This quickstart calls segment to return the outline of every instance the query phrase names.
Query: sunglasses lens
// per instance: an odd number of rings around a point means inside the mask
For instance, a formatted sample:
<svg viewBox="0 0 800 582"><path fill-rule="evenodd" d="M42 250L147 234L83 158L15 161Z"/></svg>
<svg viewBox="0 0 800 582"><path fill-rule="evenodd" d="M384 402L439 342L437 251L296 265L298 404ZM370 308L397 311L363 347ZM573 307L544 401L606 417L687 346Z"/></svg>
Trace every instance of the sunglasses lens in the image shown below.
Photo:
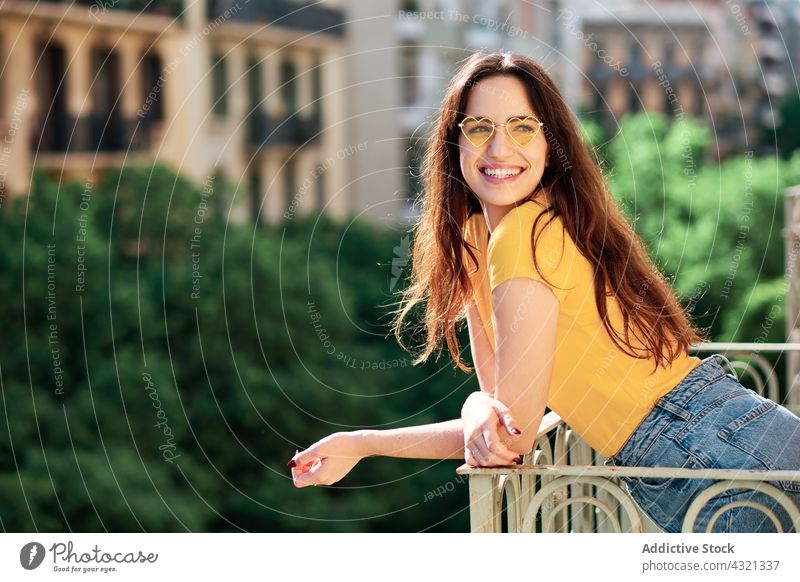
<svg viewBox="0 0 800 582"><path fill-rule="evenodd" d="M470 142L473 146L477 147L485 143L492 135L494 128L493 124L488 120L485 119L479 120L472 118L467 118L462 124L461 128L464 135Z"/></svg>
<svg viewBox="0 0 800 582"><path fill-rule="evenodd" d="M510 135L519 145L524 146L528 145L538 133L540 128L538 120L533 117L526 117L528 118L511 120L508 125L508 130Z"/></svg>

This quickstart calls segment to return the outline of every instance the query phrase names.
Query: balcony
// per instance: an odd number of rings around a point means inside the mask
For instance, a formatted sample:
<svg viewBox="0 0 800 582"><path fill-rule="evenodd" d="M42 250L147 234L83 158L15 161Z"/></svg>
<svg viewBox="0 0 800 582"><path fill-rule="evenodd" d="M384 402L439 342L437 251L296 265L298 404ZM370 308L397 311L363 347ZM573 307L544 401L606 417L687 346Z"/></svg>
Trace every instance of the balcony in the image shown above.
<svg viewBox="0 0 800 582"><path fill-rule="evenodd" d="M725 491L740 488L758 490L776 499L790 515L796 530L800 531L800 508L768 481L800 481L800 471L754 471L707 469L683 469L663 467L612 467L603 465L605 458L585 444L555 413L551 412L544 416L533 450L525 456L522 465L510 467L475 468L463 465L456 470L459 475L467 475L469 480L470 524L471 532L494 533L599 533L622 532L650 533L660 531L639 509L620 482L620 477L687 478L709 480L709 487L694 499L687 512L682 529L684 533L692 532L700 511L711 498ZM780 403L778 375L763 353L800 353L800 344L703 344L696 348L696 352L723 353L730 359L733 370L745 385L753 384L758 393ZM707 531L711 531L717 518L730 506L726 506L711 519ZM765 512L780 532L780 526L770 513ZM798 413L797 402L786 406Z"/></svg>
<svg viewBox="0 0 800 582"><path fill-rule="evenodd" d="M297 114L282 118L275 118L259 113L250 115L245 122L248 126L248 142L256 149L269 146L288 145L300 146L318 140L321 132L321 123L319 114L315 114L309 117L302 117Z"/></svg>
<svg viewBox="0 0 800 582"><path fill-rule="evenodd" d="M344 19L341 11L314 4L301 4L284 0L277 0L243 3L233 0L209 0L207 7L207 20L214 21L221 18L248 23L263 23L281 27L317 32L344 37Z"/></svg>
<svg viewBox="0 0 800 582"><path fill-rule="evenodd" d="M88 117L76 119L63 114L54 114L39 119L32 146L37 151L44 153L77 154L94 153L146 151L151 147L153 141L151 136L155 122L149 119L127 118L117 115L92 115Z"/></svg>
<svg viewBox="0 0 800 582"><path fill-rule="evenodd" d="M94 15L96 15L101 12L110 11L117 11L121 10L135 12L142 14L148 14L175 17L179 17L183 10L183 0L66 0L49 0L64 4L87 6Z"/></svg>

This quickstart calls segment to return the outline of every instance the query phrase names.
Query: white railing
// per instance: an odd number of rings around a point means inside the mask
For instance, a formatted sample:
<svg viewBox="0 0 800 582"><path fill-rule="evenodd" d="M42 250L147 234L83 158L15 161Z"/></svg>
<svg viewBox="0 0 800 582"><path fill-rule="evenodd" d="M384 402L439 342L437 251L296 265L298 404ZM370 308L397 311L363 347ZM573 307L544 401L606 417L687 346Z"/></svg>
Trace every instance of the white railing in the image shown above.
<svg viewBox="0 0 800 582"><path fill-rule="evenodd" d="M652 467L625 467L603 466L605 458L586 444L553 411L544 416L533 450L524 457L523 464L510 467L474 468L463 465L456 470L459 475L467 475L469 480L470 520L472 532L655 532L660 531L643 513L620 483L620 477L677 478L707 479L714 482L692 501L683 523L683 532L692 532L699 513L710 499L729 489L752 489L772 497L782 506L793 521L795 531L800 531L800 510L792 499L767 481L800 481L800 471L757 471ZM770 399L780 402L779 380L768 360L757 352L800 351L800 344L754 344L710 343L696 346L694 351L718 353L726 356L740 381ZM775 525L777 531L783 531L776 516L764 506L745 503L764 513ZM723 506L711 519L706 530L711 532L719 516L738 504ZM798 413L796 402L791 394L785 400L788 408Z"/></svg>

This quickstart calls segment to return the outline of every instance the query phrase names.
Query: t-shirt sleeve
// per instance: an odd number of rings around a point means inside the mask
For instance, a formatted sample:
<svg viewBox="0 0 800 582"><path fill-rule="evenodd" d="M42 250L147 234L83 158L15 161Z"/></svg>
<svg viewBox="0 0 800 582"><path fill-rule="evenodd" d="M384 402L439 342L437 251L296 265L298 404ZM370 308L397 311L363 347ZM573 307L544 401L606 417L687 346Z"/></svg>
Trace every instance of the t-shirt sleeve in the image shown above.
<svg viewBox="0 0 800 582"><path fill-rule="evenodd" d="M492 234L488 252L488 265L491 291L509 279L522 277L536 280L548 286L562 304L570 289L574 287L574 272L576 265L576 250L568 233L563 229L561 220L556 218L548 223L550 216L542 216L536 226L537 236L531 237L536 217L529 214L515 213L506 216ZM533 258L533 245L534 239L536 244L536 260L541 271L537 271Z"/></svg>

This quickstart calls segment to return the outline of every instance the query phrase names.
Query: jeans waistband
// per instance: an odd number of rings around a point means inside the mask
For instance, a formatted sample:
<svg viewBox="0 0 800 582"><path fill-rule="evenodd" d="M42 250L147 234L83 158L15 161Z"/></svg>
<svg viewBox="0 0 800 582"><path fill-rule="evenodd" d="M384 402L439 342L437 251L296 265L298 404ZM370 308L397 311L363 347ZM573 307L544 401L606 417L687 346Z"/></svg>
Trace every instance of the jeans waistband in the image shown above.
<svg viewBox="0 0 800 582"><path fill-rule="evenodd" d="M656 405L665 408L669 408L669 403L681 408L688 403L697 392L730 372L735 377L736 375L729 361L725 356L718 354L712 354L702 360L700 364L696 367L674 388L657 401Z"/></svg>
<svg viewBox="0 0 800 582"><path fill-rule="evenodd" d="M665 411L688 420L690 416L686 410L687 404L700 391L728 373L723 365L735 376L734 370L726 357L719 354L712 354L704 359L674 388L657 401L653 409L643 420L616 454L606 461L606 465L616 465L618 459L637 458L637 450L647 446L650 440L656 436L653 429L661 423Z"/></svg>

